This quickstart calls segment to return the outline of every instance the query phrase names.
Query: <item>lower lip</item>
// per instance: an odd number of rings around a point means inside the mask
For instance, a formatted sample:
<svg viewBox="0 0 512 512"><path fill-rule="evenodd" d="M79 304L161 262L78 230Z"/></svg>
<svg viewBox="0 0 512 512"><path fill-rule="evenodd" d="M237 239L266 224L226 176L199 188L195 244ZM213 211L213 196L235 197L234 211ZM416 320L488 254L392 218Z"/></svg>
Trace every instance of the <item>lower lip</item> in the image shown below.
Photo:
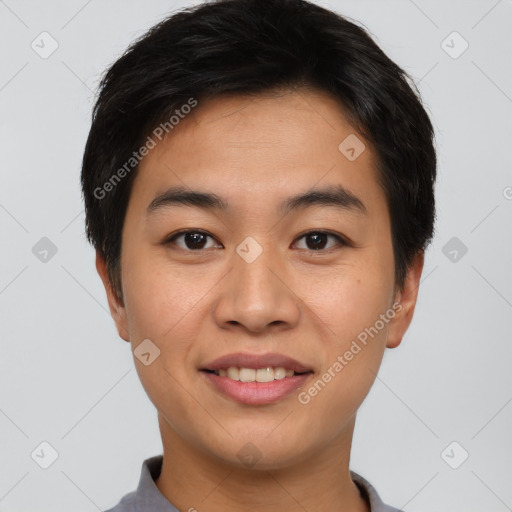
<svg viewBox="0 0 512 512"><path fill-rule="evenodd" d="M223 394L240 403L251 405L260 405L273 403L282 399L303 385L311 377L312 373L302 374L262 383L258 382L246 382L236 381L227 377L220 376L206 371L201 371L213 386Z"/></svg>

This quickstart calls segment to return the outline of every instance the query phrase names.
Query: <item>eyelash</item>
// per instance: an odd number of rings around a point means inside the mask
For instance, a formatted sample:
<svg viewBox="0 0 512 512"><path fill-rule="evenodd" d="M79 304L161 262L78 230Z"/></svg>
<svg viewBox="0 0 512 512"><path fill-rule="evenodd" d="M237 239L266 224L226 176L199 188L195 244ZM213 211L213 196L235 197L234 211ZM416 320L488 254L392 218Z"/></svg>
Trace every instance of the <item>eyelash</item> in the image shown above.
<svg viewBox="0 0 512 512"><path fill-rule="evenodd" d="M312 230L300 235L296 240L299 240L311 234L320 234L330 236L337 239L339 247L350 246L349 241L337 234L328 231L316 230ZM197 229L187 229L175 233L164 240L163 245L172 245L176 239L183 235L191 233L205 235L215 239L212 235L207 232ZM336 246L325 249L320 249L316 250L312 249L300 249L302 250L306 250L313 253L327 252L333 249L336 249ZM207 249L184 249L180 247L181 250L188 252L203 252Z"/></svg>

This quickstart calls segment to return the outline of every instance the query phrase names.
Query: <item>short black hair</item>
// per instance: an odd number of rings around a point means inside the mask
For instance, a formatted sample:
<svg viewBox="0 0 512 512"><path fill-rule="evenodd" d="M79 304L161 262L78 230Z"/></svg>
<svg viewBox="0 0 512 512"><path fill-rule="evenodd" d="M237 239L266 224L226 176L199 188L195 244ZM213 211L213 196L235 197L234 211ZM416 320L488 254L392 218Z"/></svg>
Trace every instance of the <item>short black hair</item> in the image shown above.
<svg viewBox="0 0 512 512"><path fill-rule="evenodd" d="M111 287L122 302L120 258L123 223L138 162L132 158L155 127L162 123L171 128L169 120L183 105L204 101L222 95L255 95L276 90L306 88L328 92L340 102L347 119L362 137L375 149L378 162L378 180L385 193L390 215L395 267L395 287L403 291L407 271L417 253L424 252L433 237L435 216L434 186L437 160L434 145L434 130L413 79L386 55L373 40L367 30L349 19L305 0L216 0L178 11L156 25L135 41L105 73L100 83L82 163L81 181L85 205L87 238L105 259Z"/></svg>

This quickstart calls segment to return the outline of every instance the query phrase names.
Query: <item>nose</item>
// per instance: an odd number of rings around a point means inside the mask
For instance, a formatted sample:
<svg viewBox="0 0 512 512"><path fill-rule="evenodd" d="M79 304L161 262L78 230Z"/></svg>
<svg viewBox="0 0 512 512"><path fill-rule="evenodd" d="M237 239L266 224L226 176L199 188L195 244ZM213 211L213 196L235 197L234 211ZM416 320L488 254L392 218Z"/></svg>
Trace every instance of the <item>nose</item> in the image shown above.
<svg viewBox="0 0 512 512"><path fill-rule="evenodd" d="M218 291L219 295L213 306L213 312L216 324L223 328L238 325L253 333L259 333L269 329L287 329L295 327L299 321L301 313L300 300L293 288L293 282L284 262L279 261L276 252L262 245L260 255L255 259L245 258L243 252L234 252L232 269L221 282Z"/></svg>

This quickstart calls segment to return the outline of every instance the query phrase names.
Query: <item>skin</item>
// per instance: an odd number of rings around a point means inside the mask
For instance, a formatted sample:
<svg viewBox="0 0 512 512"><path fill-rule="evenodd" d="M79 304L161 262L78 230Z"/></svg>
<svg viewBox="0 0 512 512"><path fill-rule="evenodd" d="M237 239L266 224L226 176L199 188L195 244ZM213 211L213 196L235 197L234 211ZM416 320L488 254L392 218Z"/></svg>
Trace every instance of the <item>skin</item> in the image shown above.
<svg viewBox="0 0 512 512"><path fill-rule="evenodd" d="M348 135L357 133L344 117L342 106L333 98L319 91L304 90L252 97L227 96L201 103L142 161L132 189L122 234L121 271L123 303L113 296L103 259L97 254L97 268L107 292L110 309L120 336L135 348L146 338L160 348L160 356L148 367L133 357L143 386L157 410L164 451L163 470L155 485L179 510L236 511L244 510L362 512L370 509L349 475L349 457L357 410L371 388L386 348L398 347L412 319L423 265L423 253L419 253L409 270L403 291L396 291L390 219L383 190L377 185L376 156L369 143L356 161L349 161L337 148ZM310 366L314 372L304 390L326 372L363 329L370 327L396 303L401 303L401 311L305 406L297 400L298 391L271 405L244 405L222 396L198 370L219 356L235 352L280 352ZM275 208L284 198L328 184L344 186L364 202L368 214L317 205L282 216ZM208 211L188 206L170 206L146 215L146 208L157 195L176 185L215 193L230 204L230 213ZM235 250L248 235L254 238L264 250L254 262L248 264ZM183 236L166 245L169 235L183 228L208 232L201 250ZM349 238L352 245L344 245L335 238L327 237L321 250L313 250L315 240L301 235L321 230ZM250 441L262 456L253 467L246 467L236 455Z"/></svg>

